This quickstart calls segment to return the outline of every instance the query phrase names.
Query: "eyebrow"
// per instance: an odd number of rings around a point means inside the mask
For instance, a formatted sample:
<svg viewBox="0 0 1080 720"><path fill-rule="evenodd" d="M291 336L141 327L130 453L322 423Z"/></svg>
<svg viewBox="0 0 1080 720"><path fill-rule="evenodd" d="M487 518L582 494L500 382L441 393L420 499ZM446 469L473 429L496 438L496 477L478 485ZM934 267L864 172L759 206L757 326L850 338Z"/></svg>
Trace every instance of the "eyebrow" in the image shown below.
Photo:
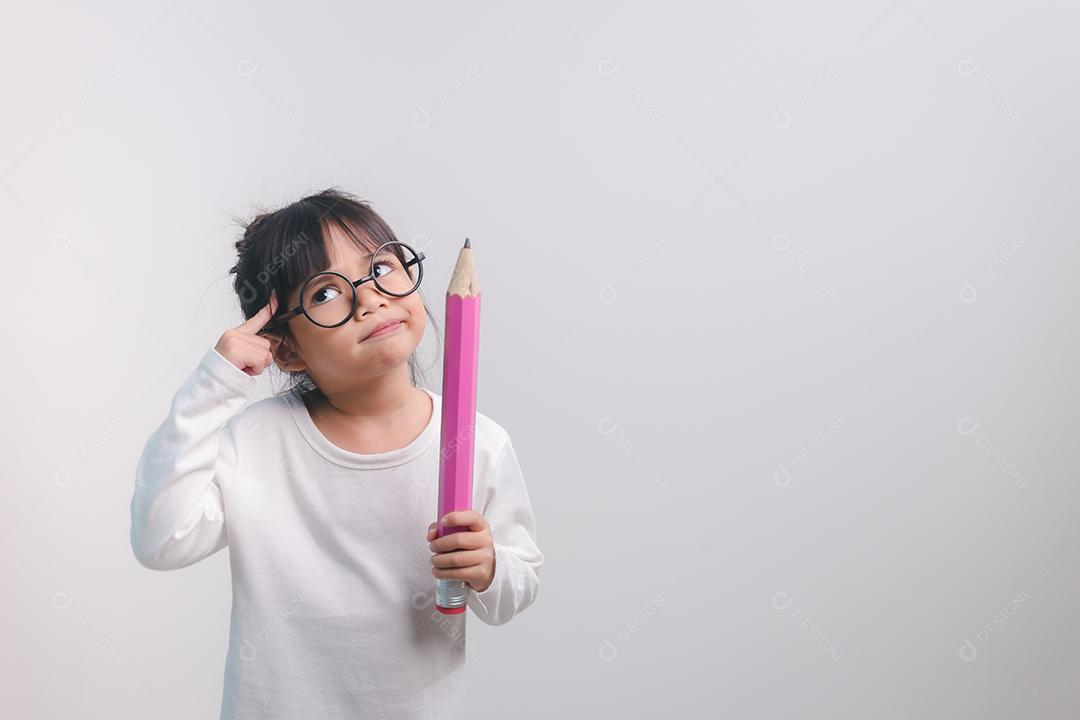
<svg viewBox="0 0 1080 720"><path fill-rule="evenodd" d="M367 254L361 257L365 262L369 261L375 253L374 251ZM343 270L339 269L333 265L331 265L325 269L328 271L343 272ZM394 254L389 250L383 250L381 255Z"/></svg>

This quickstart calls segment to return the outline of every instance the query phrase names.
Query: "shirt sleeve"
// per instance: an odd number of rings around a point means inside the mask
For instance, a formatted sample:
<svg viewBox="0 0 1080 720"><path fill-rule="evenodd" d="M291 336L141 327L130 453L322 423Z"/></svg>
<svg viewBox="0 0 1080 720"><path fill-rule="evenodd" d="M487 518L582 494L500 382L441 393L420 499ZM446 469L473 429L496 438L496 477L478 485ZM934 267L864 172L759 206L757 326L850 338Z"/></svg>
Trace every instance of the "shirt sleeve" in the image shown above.
<svg viewBox="0 0 1080 720"><path fill-rule="evenodd" d="M131 522L130 542L136 558L145 567L158 570L178 569L192 564L218 551L229 543L220 482L236 473L237 461L235 437L227 422L247 403L258 379L245 373L212 347L174 395L167 417L149 438L138 461L134 493L130 504Z"/></svg>
<svg viewBox="0 0 1080 720"><path fill-rule="evenodd" d="M481 504L480 513L488 523L492 533L495 555L495 569L491 584L483 592L467 591L467 604L481 621L489 625L502 625L529 606L537 596L543 556L538 547L535 520L519 462L509 436L494 465L492 481Z"/></svg>

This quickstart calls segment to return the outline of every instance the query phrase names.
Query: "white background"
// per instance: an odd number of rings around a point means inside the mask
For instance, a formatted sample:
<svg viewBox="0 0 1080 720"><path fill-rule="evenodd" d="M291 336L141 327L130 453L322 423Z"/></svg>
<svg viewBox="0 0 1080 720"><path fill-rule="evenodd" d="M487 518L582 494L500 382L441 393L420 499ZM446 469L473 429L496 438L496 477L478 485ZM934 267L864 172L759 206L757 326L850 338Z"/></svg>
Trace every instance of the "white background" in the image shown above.
<svg viewBox="0 0 1080 720"><path fill-rule="evenodd" d="M152 573L136 563L127 540L136 459L179 385L221 333L241 320L228 275L240 218L334 185L370 201L401 237L429 253L426 298L437 318L456 249L471 236L485 295L479 408L510 431L525 472L546 560L538 602L502 628L470 621L469 717L996 718L1075 718L1080 708L1077 412L1077 11L1051 3L568 3L228 4L187 1L9 5L0 24L3 98L0 168L7 388L0 526L6 579L0 599L5 717L216 718L220 703L230 597L227 552L176 573ZM436 392L442 369L430 336L421 348Z"/></svg>

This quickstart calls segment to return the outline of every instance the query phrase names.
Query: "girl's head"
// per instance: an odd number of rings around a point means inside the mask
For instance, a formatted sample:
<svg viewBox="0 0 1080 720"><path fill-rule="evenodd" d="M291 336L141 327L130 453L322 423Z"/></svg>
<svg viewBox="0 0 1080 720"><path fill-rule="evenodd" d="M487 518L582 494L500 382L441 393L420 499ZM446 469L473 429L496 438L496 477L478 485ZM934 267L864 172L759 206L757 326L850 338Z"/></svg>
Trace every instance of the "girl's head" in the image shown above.
<svg viewBox="0 0 1080 720"><path fill-rule="evenodd" d="M230 272L235 274L234 284L244 317L249 318L267 304L274 290L279 302L272 321L300 305L301 286L313 275L324 270L336 271L353 281L371 274L371 254L382 244L398 240L391 229L369 205L349 194L332 188L273 211L261 213L244 225L243 235L235 244L239 258ZM427 315L436 324L422 296L423 287L402 298L382 293L370 280L356 287L357 308L346 323L330 328L314 324L302 312L262 334L270 341L276 364L291 377L290 387L330 394L382 379L393 381L398 372L416 386L422 373L415 351L424 334ZM385 336L363 340L378 325L389 320L402 320L401 328Z"/></svg>

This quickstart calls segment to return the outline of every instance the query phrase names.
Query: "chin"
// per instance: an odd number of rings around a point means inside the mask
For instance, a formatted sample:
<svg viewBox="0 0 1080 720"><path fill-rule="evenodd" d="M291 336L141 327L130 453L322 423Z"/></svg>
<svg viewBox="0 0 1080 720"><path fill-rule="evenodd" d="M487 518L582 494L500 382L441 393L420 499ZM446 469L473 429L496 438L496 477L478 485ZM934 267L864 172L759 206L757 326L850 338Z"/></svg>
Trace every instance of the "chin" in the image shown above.
<svg viewBox="0 0 1080 720"><path fill-rule="evenodd" d="M418 344L407 326L393 336L382 338L372 342L362 341L356 344L356 348L359 354L370 358L380 358L389 362L406 361L415 349Z"/></svg>

